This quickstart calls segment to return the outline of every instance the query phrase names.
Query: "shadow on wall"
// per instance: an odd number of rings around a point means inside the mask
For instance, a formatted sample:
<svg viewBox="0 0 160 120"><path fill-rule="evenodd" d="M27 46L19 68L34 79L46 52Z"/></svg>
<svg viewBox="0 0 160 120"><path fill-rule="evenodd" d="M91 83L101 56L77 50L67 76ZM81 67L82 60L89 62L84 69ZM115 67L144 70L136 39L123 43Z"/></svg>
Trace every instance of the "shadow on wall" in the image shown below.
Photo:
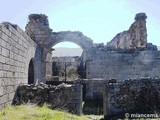
<svg viewBox="0 0 160 120"><path fill-rule="evenodd" d="M34 82L34 60L33 57L30 61L28 69L28 84L33 84Z"/></svg>

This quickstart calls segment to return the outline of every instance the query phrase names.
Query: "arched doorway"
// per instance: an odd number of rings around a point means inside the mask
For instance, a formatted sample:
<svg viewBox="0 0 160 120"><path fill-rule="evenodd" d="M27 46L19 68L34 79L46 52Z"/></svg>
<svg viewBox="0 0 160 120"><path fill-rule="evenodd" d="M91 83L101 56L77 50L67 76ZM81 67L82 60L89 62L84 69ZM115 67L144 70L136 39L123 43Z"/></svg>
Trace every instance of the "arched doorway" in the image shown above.
<svg viewBox="0 0 160 120"><path fill-rule="evenodd" d="M48 42L43 46L43 50L41 62L42 67L41 72L42 78L44 82L49 78L50 78L51 74L52 74L51 70L48 70L52 68L50 67L49 66L51 66L51 61L50 63L52 51L53 49L52 47L59 43L64 42L71 42L76 44L82 48L83 50L83 62L84 60L87 64L86 65L86 78L87 78L87 74L90 72L88 72L87 71L89 71L89 62L87 61L91 61L94 47L93 45L93 41L89 38L85 36L80 32L75 32L67 31L63 31L65 32L52 33L52 35ZM47 68L50 68L46 70L46 65L47 66L48 66Z"/></svg>
<svg viewBox="0 0 160 120"><path fill-rule="evenodd" d="M81 77L78 73L77 69L80 65L81 59L83 56L83 49L78 45L74 43L70 42L63 42L59 43L54 46L53 45L54 51L52 51L52 80L65 81L72 81L76 80L76 79Z"/></svg>
<svg viewBox="0 0 160 120"><path fill-rule="evenodd" d="M28 72L28 84L33 84L34 82L34 62L33 58L32 58L29 63Z"/></svg>

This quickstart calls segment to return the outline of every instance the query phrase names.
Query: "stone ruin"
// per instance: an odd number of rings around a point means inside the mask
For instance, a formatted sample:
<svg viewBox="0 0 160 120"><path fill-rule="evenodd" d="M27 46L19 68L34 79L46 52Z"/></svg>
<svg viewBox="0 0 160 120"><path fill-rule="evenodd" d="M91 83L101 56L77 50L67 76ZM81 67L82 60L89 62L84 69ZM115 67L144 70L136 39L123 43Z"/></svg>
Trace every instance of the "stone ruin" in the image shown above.
<svg viewBox="0 0 160 120"><path fill-rule="evenodd" d="M81 115L82 113L82 92L82 85L80 84L69 85L64 83L61 84L56 86L54 85L49 85L41 83L42 84L36 85L22 85L18 86L17 90L16 95L13 101L13 105L29 104L37 105L42 106L46 103L46 104L50 105L51 110L52 109L56 109L61 110L75 114Z"/></svg>
<svg viewBox="0 0 160 120"><path fill-rule="evenodd" d="M152 114L150 113L157 115L160 113L160 79L158 78L138 78L136 79L131 79L125 80L120 82L115 80L109 81L104 84L103 95L103 103L104 115L106 119L110 119L108 118L112 117L112 119L124 118L125 117L125 113L133 114L137 113L142 114ZM135 117L136 118L129 116L127 117L130 119L138 119ZM160 117L156 116L152 118L158 118ZM152 117L147 117L150 118Z"/></svg>
<svg viewBox="0 0 160 120"><path fill-rule="evenodd" d="M80 32L63 31L55 33L50 29L48 21L47 16L40 14L33 14L29 16L29 21L26 27L26 32L37 44L35 56L34 60L40 62L35 62L35 66L37 66L35 72L35 80L37 79L40 81L44 82L47 80L51 79L51 75L52 71L50 65L51 67L51 55L52 47L56 44L65 41L69 41L75 43L81 47L84 51L83 56L83 66L80 66L86 70L86 79L95 78L103 78L107 79L112 78L116 78L120 80L131 78L142 77L158 77L160 76L158 71L160 66L154 66L154 64L159 64L159 61L156 60L159 56L159 52L156 46L151 44L152 43L147 43L147 37L146 20L147 16L143 13L140 13L135 16L135 21L128 30L118 34L106 45L102 44L96 44L89 38L85 36ZM118 69L113 69L116 67ZM138 71L142 71L141 73Z"/></svg>
<svg viewBox="0 0 160 120"><path fill-rule="evenodd" d="M113 47L117 49L117 48L126 49L143 48L145 48L147 43L147 34L146 21L147 15L146 17L145 13L138 13L140 14L136 14L135 18L135 22L130 26L129 30L119 33L109 42L106 44L110 47Z"/></svg>
<svg viewBox="0 0 160 120"><path fill-rule="evenodd" d="M159 98L160 89L159 88L160 84L159 80L160 76L160 51L156 49L158 47L147 42L147 35L146 20L147 16L143 13L137 13L134 22L128 30L118 34L109 42L105 45L102 43L93 43L93 41L82 33L77 31L74 32L70 31L53 32L49 25L47 16L42 14L31 14L29 17L29 21L26 26L26 30L25 32L16 25L6 22L0 24L0 109L2 109L9 105L13 102L13 98L17 98L21 101L27 102L24 95L26 91L30 91L29 97L34 97L37 101L36 91L43 91L42 92L48 91L44 96L50 96L45 101L49 101L50 98L54 98L49 94L56 91L56 87L46 88L41 85L37 86L29 85L22 85L27 83L34 84L46 83L51 80L52 76L51 57L52 59L52 47L61 42L67 41L72 42L80 46L83 50L81 69L85 69L85 78L79 80L71 84L83 85L83 89L79 87L73 93L69 89L75 89L74 85L68 88L60 89L62 96L70 97L72 99L65 99L67 104L72 103L72 105L78 107L78 114L82 113L81 105L82 96L85 100L89 99L93 100L98 98L99 100L103 102L103 113L106 119L109 116L115 115L126 112L126 110L132 110L131 106L128 107L128 103L126 104L122 101L131 100L140 95L140 91L144 91L143 87L149 84L145 84L144 79L147 79L152 86L147 87L146 89L154 88L155 92L148 92ZM76 96L70 96L68 93L80 95L78 100ZM33 93L36 97L30 96ZM25 88L24 91L18 89ZM134 103L131 103L133 107L134 109ZM38 99L42 99L41 95ZM153 109L158 113L157 109ZM130 95L131 92L135 95ZM72 108L67 108L72 111ZM76 98L79 102L77 104ZM16 90L18 94L15 94Z"/></svg>

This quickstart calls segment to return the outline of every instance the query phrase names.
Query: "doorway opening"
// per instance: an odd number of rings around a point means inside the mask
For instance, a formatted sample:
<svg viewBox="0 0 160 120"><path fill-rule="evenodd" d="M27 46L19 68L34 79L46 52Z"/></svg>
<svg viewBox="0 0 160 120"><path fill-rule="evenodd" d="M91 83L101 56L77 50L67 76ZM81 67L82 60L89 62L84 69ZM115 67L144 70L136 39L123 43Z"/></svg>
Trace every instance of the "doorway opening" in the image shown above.
<svg viewBox="0 0 160 120"><path fill-rule="evenodd" d="M58 81L73 81L77 79L77 78L81 78L81 73L84 73L85 71L84 66L82 67L84 61L83 60L83 52L82 48L81 48L77 45L73 43L69 42L63 42L58 44L57 43L54 47L54 51L52 53L52 76L53 80Z"/></svg>
<svg viewBox="0 0 160 120"><path fill-rule="evenodd" d="M28 84L33 84L34 82L34 62L33 58L32 58L29 63L28 72Z"/></svg>

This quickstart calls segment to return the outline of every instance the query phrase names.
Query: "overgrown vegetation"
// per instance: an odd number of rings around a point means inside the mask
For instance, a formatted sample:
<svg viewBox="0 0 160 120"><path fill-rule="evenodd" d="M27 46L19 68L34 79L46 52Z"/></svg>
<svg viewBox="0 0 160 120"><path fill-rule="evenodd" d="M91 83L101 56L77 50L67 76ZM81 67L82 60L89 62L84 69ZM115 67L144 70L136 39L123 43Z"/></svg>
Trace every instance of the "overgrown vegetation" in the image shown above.
<svg viewBox="0 0 160 120"><path fill-rule="evenodd" d="M41 107L30 105L23 105L19 106L10 106L0 112L0 120L91 120L93 119L87 116L81 115L83 116L78 116L71 114L68 113L64 111L53 110L49 109L50 108L46 105L44 105ZM94 120L98 120L95 116ZM94 117L93 115L92 117Z"/></svg>
<svg viewBox="0 0 160 120"><path fill-rule="evenodd" d="M10 106L5 109L2 112L1 110L0 116L0 120L64 120L71 119L80 120L87 119L83 116L77 116L60 111L52 110L47 107L47 105L45 105L42 107L33 106L29 105L23 105L21 106Z"/></svg>

